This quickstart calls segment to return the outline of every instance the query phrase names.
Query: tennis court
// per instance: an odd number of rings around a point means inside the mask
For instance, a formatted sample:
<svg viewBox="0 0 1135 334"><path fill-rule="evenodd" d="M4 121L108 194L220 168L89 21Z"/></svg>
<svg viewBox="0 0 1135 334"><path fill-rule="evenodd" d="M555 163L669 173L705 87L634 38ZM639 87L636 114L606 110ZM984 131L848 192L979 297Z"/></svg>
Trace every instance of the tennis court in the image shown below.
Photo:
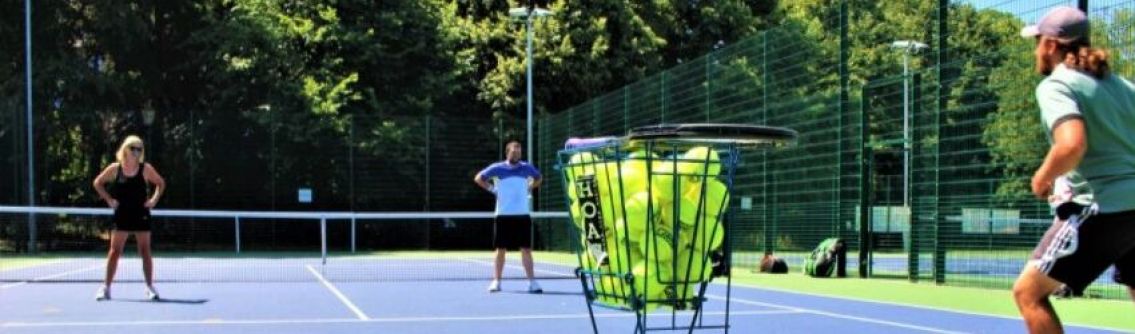
<svg viewBox="0 0 1135 334"><path fill-rule="evenodd" d="M156 333L236 332L247 333L356 333L361 332L440 333L498 332L503 333L578 333L592 331L579 280L550 278L572 272L573 266L538 261L545 293L528 295L521 280L505 280L501 293L489 294L484 289L487 279L417 280L376 277L346 277L342 273L442 272L473 270L488 275L491 259L463 254L458 258L443 260L400 256L329 258L326 265L319 259L253 259L232 260L159 258L156 263L159 277L168 272L208 272L209 279L179 278L157 284L163 296L159 301L143 300L137 258L122 259L120 283L115 284L111 301L97 302L92 297L98 282L84 282L103 273L98 259L75 259L25 267L43 274L42 282L11 282L0 285L0 328L7 333ZM840 332L869 333L1004 333L1022 330L1018 319L778 291L734 284L730 298L730 333L775 333ZM630 332L634 326L633 312L598 309L596 316L600 332ZM725 290L717 283L707 293L705 323L723 322ZM650 314L650 325L668 325L670 321L689 321L689 315L660 310ZM263 273L263 282L221 282L224 277L242 277L251 268ZM1106 333L1110 330L1071 326L1069 333ZM510 261L506 269L512 275L520 274L518 261Z"/></svg>
<svg viewBox="0 0 1135 334"><path fill-rule="evenodd" d="M148 333L235 332L248 333L313 332L336 333L379 332L414 333L462 333L485 332L522 333L579 333L593 330L580 281L575 274L578 261L574 252L538 251L535 272L544 289L544 294L527 294L523 270L515 254L509 256L501 292L489 294L485 289L493 262L489 251L447 250L379 251L365 249L373 236L357 233L354 237L338 236L352 221L344 217L354 215L355 229L368 232L367 224L400 224L399 213L379 215L336 213L157 211L159 231L176 230L194 219L204 220L211 230L241 226L224 237L241 237L225 245L203 246L214 237L199 237L199 251L188 251L186 237L156 233L155 281L162 298L155 301L144 299L141 264L129 246L119 266L110 301L94 301L93 294L103 279L105 264L97 238L55 240L73 250L91 243L93 251L46 252L32 256L13 256L0 259L0 327L6 333ZM803 332L944 333L1016 332L1022 328L1018 318L861 300L829 295L761 288L761 278L739 268L736 276L751 278L744 283L734 282L728 291L721 277L707 289L701 325L724 324L727 306L729 332L799 333ZM250 233L273 217L289 215L294 219L275 223L278 235L300 226L315 231L306 246L284 250L265 250L261 238ZM109 210L42 208L37 222L55 230L99 223ZM601 332L625 333L635 330L635 313L596 307L596 328ZM648 314L647 327L688 326L692 312L662 308ZM459 228L475 224L480 212L416 219ZM1114 333L1115 329L1069 326L1070 333ZM6 214L5 222L23 224L18 214ZM548 218L541 225L570 224L562 219ZM537 213L542 217L555 217L563 213ZM162 251L162 238L171 239ZM206 217L231 216L217 221Z"/></svg>
<svg viewBox="0 0 1135 334"><path fill-rule="evenodd" d="M485 281L332 282L324 278L320 271L361 264L338 264L335 258L324 268L316 261L243 260L229 266L194 265L192 260L159 259L158 268L198 269L224 275L227 267L249 266L276 269L270 275L308 276L308 282L231 283L201 282L160 283L161 301L142 300L142 283L117 283L112 301L96 302L90 297L98 283L8 283L0 286L0 327L6 333L238 333L585 333L591 330L585 302L576 279L544 279L545 294L530 294L522 290L523 282L505 282L502 293L485 293ZM1019 319L981 315L769 290L746 286L733 286L731 301L730 333L1013 333L1021 330ZM601 333L629 333L634 325L633 313L598 309L596 319ZM724 291L716 285L708 294L705 322L722 322ZM375 259L362 262L391 269L420 270L420 259ZM77 266L92 266L60 273L51 278L64 279L101 272L101 267L86 260ZM465 262L478 262L488 274L489 258L435 262L441 271L446 264L465 268ZM655 311L649 322L669 325L671 312ZM1069 326L1068 333L1113 333L1104 329ZM559 265L539 264L540 270L564 270ZM126 261L123 274L141 272ZM689 316L678 315L675 322L688 322Z"/></svg>

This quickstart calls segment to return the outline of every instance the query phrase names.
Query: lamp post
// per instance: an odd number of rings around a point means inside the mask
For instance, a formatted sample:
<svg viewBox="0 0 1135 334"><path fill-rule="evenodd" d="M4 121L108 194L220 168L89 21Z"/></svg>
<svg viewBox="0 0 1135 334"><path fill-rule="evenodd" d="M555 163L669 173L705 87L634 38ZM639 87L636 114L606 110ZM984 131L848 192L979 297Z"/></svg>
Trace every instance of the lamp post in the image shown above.
<svg viewBox="0 0 1135 334"><path fill-rule="evenodd" d="M909 59L911 54L917 53L930 47L926 44L909 40L900 40L892 43L889 47L903 51L903 187L903 207L910 207L910 177L911 179L910 167L911 163L910 159L911 145L910 103L909 99L910 93L909 83L910 79L909 70Z"/></svg>
<svg viewBox="0 0 1135 334"><path fill-rule="evenodd" d="M33 127L34 123L33 118L33 114L32 59L32 45L31 0L25 0L25 60L26 68L25 72L26 90L26 137L27 159L27 176L28 206L31 207L35 206L35 187ZM28 220L29 238L28 249L29 253L36 253L37 228L34 213L28 213Z"/></svg>
<svg viewBox="0 0 1135 334"><path fill-rule="evenodd" d="M553 12L542 8L536 8L531 1L528 7L513 8L509 10L509 16L515 18L521 18L525 20L526 28L526 93L527 108L526 117L526 142L525 146L526 153L529 163L533 163L532 156L534 149L532 145L533 129L532 67L533 62L532 51L532 25L534 18L544 17L553 14Z"/></svg>

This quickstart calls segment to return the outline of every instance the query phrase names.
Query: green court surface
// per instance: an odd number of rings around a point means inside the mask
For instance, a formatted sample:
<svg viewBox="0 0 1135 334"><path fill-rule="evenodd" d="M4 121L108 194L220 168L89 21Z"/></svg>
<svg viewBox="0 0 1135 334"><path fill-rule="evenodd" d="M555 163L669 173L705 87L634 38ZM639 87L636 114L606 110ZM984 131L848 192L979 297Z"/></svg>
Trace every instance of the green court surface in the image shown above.
<svg viewBox="0 0 1135 334"><path fill-rule="evenodd" d="M58 258L36 257L30 258L0 258L0 271L18 269L32 266L48 264L60 261L63 261Z"/></svg>
<svg viewBox="0 0 1135 334"><path fill-rule="evenodd" d="M796 273L779 275L750 273L743 270L734 270L734 283L749 286L800 293L906 305L1018 318L1020 318L1010 292L1003 289L987 289L936 285L932 283L913 283L896 280L845 278L814 278ZM1131 314L1133 306L1130 300L1072 299L1053 299L1053 303L1064 324L1112 328L1127 331L1135 331L1135 317L1125 317L1116 315Z"/></svg>

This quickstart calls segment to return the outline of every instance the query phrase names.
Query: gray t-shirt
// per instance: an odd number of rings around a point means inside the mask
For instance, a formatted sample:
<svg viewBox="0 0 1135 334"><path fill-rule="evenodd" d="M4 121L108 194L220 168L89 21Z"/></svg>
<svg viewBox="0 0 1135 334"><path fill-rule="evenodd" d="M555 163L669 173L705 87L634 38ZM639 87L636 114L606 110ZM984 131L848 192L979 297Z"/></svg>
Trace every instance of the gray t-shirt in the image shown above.
<svg viewBox="0 0 1135 334"><path fill-rule="evenodd" d="M1061 64L1037 86L1036 94L1042 117L1050 138L1053 129L1064 121L1077 118L1084 120L1086 131L1087 151L1075 171L1087 180L1102 213L1135 210L1135 84L1111 73L1099 81L1085 73L1071 69Z"/></svg>

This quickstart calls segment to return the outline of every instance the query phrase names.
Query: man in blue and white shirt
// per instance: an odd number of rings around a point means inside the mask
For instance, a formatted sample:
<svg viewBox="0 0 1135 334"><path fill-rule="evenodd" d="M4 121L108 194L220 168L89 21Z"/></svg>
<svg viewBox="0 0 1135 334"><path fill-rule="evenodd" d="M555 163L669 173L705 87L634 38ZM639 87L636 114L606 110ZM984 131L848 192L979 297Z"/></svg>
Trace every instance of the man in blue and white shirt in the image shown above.
<svg viewBox="0 0 1135 334"><path fill-rule="evenodd" d="M518 141L510 141L506 146L506 154L507 160L495 163L487 167L475 176L474 182L486 190L496 195L494 234L493 244L495 249L495 254L493 280L488 288L489 292L500 292L500 281L504 265L506 250L510 248L519 248L522 254L522 263L529 282L528 292L533 293L542 293L542 289L534 279L533 262L531 253L533 229L530 214L530 193L541 185L541 175L537 169L527 162L521 161L522 147Z"/></svg>

